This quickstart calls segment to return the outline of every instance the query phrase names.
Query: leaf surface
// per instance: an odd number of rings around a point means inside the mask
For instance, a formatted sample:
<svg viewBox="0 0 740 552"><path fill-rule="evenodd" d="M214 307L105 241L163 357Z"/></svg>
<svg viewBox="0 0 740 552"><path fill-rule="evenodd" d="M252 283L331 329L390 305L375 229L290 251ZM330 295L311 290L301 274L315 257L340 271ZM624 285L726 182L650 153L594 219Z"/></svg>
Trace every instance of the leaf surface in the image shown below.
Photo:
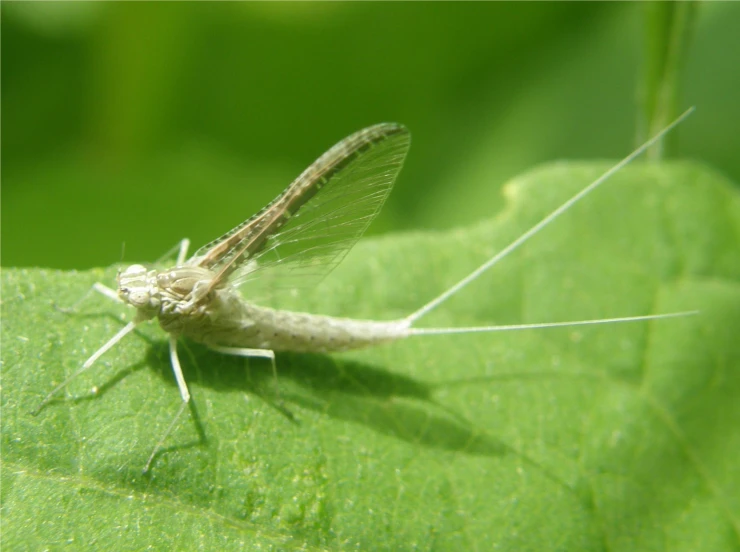
<svg viewBox="0 0 740 552"><path fill-rule="evenodd" d="M154 323L124 340L35 417L28 414L51 389L73 371L132 315L127 308L98 297L88 299L73 316L54 309L76 302L95 280L114 284L116 268L79 273L5 268L2 274L2 535L7 550L98 547L225 550L258 549L467 550L737 550L740 546L740 377L740 199L727 181L702 165L684 163L629 167L457 296L420 321L420 326L458 326L574 320L699 309L701 315L654 322L491 334L416 337L377 348L332 355L278 354L279 381L273 382L268 362L224 357L192 342L181 343L181 354L198 421L181 421L146 477L140 470L179 406L179 397L168 362L164 335ZM408 314L469 272L600 173L603 165L566 163L546 166L508 183L506 208L488 221L445 233L413 233L363 241L316 290L289 298L280 307L361 318L390 319Z"/></svg>

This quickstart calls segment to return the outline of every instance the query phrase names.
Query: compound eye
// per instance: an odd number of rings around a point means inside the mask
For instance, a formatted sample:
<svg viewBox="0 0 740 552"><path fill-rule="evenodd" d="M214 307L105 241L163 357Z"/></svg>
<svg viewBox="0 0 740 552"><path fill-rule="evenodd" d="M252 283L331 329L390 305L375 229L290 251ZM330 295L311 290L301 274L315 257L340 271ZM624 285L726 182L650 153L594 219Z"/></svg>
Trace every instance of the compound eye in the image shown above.
<svg viewBox="0 0 740 552"><path fill-rule="evenodd" d="M150 300L150 294L146 291L136 291L128 293L128 299L131 304L136 307L143 307L149 304Z"/></svg>

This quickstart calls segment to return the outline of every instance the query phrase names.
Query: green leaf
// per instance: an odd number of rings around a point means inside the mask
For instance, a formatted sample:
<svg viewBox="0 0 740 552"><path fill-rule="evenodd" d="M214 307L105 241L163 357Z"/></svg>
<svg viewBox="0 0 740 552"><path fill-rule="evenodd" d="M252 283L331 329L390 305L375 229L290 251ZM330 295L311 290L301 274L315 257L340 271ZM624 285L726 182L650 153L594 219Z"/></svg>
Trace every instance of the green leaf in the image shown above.
<svg viewBox="0 0 740 552"><path fill-rule="evenodd" d="M4 269L2 275L2 536L7 550L73 548L242 550L248 549L480 550L737 550L740 546L740 376L740 199L727 180L695 163L629 167L492 270L421 321L426 326L543 322L700 309L701 315L653 322L489 334L416 337L377 348L334 355L278 354L278 383L273 382L268 363L221 356L189 341L180 348L202 435L191 418L180 422L146 477L140 470L180 404L161 331L153 324L126 338L33 418L28 412L131 317L128 309L98 297L88 299L73 316L53 307L74 304L96 280L113 284L117 268L81 273ZM286 298L281 306L336 315L384 319L406 315L470 271L605 169L595 164L554 164L508 183L506 209L487 222L445 233L415 233L363 241L314 293Z"/></svg>

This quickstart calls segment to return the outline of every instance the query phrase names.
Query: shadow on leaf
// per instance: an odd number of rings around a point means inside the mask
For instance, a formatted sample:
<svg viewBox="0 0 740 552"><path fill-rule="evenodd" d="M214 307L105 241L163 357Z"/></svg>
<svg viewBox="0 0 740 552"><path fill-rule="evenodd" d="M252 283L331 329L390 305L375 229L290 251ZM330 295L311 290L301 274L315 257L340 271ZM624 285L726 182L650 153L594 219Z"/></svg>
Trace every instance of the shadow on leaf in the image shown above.
<svg viewBox="0 0 740 552"><path fill-rule="evenodd" d="M469 422L438 404L432 397L432 386L370 365L318 354L277 353L278 388L269 368L269 362L261 359L245 359L221 355L191 341L180 345L182 369L187 382L194 382L217 391L239 391L260 397L292 421L298 423L283 403L297 405L341 420L364 425L376 431L414 444L475 455L498 456L510 450L507 446L476 428ZM165 381L174 386L175 382L167 357L166 344L157 342L149 349L148 362Z"/></svg>

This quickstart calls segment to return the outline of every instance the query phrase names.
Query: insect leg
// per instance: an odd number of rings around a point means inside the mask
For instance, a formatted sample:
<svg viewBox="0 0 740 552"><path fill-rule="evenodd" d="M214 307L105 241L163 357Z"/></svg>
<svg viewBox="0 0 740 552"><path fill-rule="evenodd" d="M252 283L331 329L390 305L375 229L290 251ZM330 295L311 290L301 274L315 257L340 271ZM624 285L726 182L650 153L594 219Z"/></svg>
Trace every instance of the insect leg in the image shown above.
<svg viewBox="0 0 740 552"><path fill-rule="evenodd" d="M169 340L170 361L181 396L182 402L175 416L160 439L155 446L147 461L142 473L147 473L156 454L161 449L164 442L175 427L178 420L189 403L191 398L182 370L177 351L177 337L170 335Z"/></svg>
<svg viewBox="0 0 740 552"><path fill-rule="evenodd" d="M172 367L182 398L182 403L175 416L160 439L155 446L143 470L144 473L148 472L152 462L157 453L162 447L165 441L176 425L178 420L189 403L191 397L183 375L177 352L177 338L174 336L170 336L169 344L170 348L170 358ZM235 356L269 358L271 361L274 378L277 380L277 374L274 351L266 349L257 349L239 348L216 346L208 346L213 350L221 353Z"/></svg>
<svg viewBox="0 0 740 552"><path fill-rule="evenodd" d="M99 282L97 282L92 286L91 291L95 291L101 294L110 299L119 303L123 303L116 291L110 288Z"/></svg>
<svg viewBox="0 0 740 552"><path fill-rule="evenodd" d="M174 246L167 250L167 251L154 261L153 265L157 265L164 264L166 260L171 260L174 253L177 252L176 265L179 266L185 261L190 244L190 240L188 238L184 238Z"/></svg>
<svg viewBox="0 0 740 552"><path fill-rule="evenodd" d="M100 357L117 343L137 326L138 322L130 322L117 333L107 342L85 361L85 363L70 376L52 390L44 399L36 409L31 412L35 415L51 400L56 393L68 385L74 379L93 365Z"/></svg>
<svg viewBox="0 0 740 552"><path fill-rule="evenodd" d="M94 292L99 293L110 299L119 303L124 303L118 296L116 291L97 281L82 297L69 307L65 307L55 306L57 310L67 314L76 312L79 305L83 302Z"/></svg>
<svg viewBox="0 0 740 552"><path fill-rule="evenodd" d="M185 262L190 244L189 238L184 238L179 245L179 249L177 259L177 266L181 265Z"/></svg>
<svg viewBox="0 0 740 552"><path fill-rule="evenodd" d="M271 362L273 375L277 390L277 371L274 351L269 349L259 349L243 348L220 346L209 345L209 348L217 352L224 354L249 358L269 358Z"/></svg>

